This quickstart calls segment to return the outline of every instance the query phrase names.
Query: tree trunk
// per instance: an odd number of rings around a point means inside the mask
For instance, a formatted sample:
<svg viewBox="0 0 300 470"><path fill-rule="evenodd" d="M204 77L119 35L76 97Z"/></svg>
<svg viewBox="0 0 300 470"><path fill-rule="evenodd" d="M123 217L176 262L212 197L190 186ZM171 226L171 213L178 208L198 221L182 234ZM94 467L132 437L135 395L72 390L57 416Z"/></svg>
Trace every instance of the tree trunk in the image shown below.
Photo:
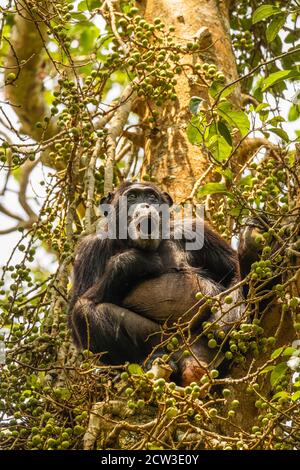
<svg viewBox="0 0 300 470"><path fill-rule="evenodd" d="M194 74L192 66L198 63L208 63L215 64L219 70L224 72L227 83L237 79L237 69L231 45L229 30L229 1L201 0L146 0L142 2L144 10L144 16L147 21L152 22L158 14L167 26L171 26L175 28L174 34L179 44L185 44L195 38L199 40L201 52L186 54L182 61L185 65L184 72L178 76L176 90L178 99L174 104L166 103L159 110L159 115L156 127L159 131L146 137L143 173L155 177L161 186L172 194L177 203L188 198L196 181L204 172L207 168L208 164L207 158L202 150L189 143L186 132L186 127L190 118L189 103L192 96L202 97L204 105L209 102L208 89L207 85ZM240 102L240 96L236 91L232 96L232 100L237 106Z"/></svg>

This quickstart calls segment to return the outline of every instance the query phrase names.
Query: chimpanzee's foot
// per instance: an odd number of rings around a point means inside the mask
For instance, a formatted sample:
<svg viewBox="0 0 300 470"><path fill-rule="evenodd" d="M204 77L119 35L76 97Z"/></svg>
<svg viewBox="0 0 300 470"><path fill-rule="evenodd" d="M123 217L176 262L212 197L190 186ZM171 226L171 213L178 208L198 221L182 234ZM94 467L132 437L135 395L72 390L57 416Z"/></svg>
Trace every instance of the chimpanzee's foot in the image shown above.
<svg viewBox="0 0 300 470"><path fill-rule="evenodd" d="M207 366L203 362L203 365L193 357L189 357L189 358L184 359L183 363L181 367L181 385L184 387L188 385L193 382L199 382L203 376L204 375L206 374L207 370Z"/></svg>

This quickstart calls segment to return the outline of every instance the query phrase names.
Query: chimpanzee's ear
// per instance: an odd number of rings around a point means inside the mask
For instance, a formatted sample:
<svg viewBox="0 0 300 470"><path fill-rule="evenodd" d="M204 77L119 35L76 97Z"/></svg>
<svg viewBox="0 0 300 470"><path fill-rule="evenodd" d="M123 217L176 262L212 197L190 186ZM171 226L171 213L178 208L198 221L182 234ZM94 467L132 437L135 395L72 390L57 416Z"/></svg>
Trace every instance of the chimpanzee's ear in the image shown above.
<svg viewBox="0 0 300 470"><path fill-rule="evenodd" d="M173 205L173 200L171 196L166 192L164 192L162 193L166 201L170 207Z"/></svg>
<svg viewBox="0 0 300 470"><path fill-rule="evenodd" d="M109 214L108 213L103 207L101 207L103 205L111 204L112 200L113 200L114 194L113 192L109 192L106 196L102 197L100 201L100 207L100 208L102 212L105 217Z"/></svg>
<svg viewBox="0 0 300 470"><path fill-rule="evenodd" d="M100 201L100 205L103 204L110 204L113 198L114 194L113 192L109 192L106 196L102 197Z"/></svg>

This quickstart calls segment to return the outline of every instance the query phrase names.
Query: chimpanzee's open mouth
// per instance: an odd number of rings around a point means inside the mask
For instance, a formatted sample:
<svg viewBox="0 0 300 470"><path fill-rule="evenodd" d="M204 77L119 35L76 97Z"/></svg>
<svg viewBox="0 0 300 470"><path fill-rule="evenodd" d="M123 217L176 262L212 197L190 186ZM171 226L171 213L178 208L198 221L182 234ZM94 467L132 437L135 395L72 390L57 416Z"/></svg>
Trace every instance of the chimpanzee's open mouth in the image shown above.
<svg viewBox="0 0 300 470"><path fill-rule="evenodd" d="M149 238L151 238L151 236L155 236L155 234L157 238L157 233L158 225L156 220L150 215L141 218L138 223L136 227L137 229L140 233L140 235Z"/></svg>

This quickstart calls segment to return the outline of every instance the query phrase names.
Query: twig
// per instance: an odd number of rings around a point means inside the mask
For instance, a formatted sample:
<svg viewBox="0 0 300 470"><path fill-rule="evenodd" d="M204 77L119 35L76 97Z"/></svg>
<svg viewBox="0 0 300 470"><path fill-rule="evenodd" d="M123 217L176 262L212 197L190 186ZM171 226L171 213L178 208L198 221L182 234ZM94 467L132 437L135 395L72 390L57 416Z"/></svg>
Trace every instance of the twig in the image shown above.
<svg viewBox="0 0 300 470"><path fill-rule="evenodd" d="M107 157L105 170L104 185L104 194L106 194L113 189L113 175L115 160L115 155L117 138L121 135L123 128L127 121L130 112L132 107L132 104L136 96L136 92L133 91L132 84L129 84L125 89L122 96L120 100L120 106L115 112L110 124L110 127L107 138Z"/></svg>
<svg viewBox="0 0 300 470"><path fill-rule="evenodd" d="M193 200L194 197L198 189L201 184L205 179L208 174L210 173L214 166L213 164L210 164L206 171L202 174L200 178L196 181L190 194L188 197L181 202L185 202L189 200Z"/></svg>
<svg viewBox="0 0 300 470"><path fill-rule="evenodd" d="M26 161L22 168L20 176L20 187L18 195L18 199L21 206L29 217L29 218L33 220L37 219L37 216L30 206L27 201L26 194L29 178L31 172L37 164L39 161L38 159L34 161Z"/></svg>
<svg viewBox="0 0 300 470"><path fill-rule="evenodd" d="M95 183L95 178L94 174L95 172L95 167L96 161L100 153L102 143L99 139L96 144L95 148L93 152L90 160L87 166L85 177L85 182L87 189L86 211L85 214L85 228L88 232L91 229L93 212L94 195Z"/></svg>

